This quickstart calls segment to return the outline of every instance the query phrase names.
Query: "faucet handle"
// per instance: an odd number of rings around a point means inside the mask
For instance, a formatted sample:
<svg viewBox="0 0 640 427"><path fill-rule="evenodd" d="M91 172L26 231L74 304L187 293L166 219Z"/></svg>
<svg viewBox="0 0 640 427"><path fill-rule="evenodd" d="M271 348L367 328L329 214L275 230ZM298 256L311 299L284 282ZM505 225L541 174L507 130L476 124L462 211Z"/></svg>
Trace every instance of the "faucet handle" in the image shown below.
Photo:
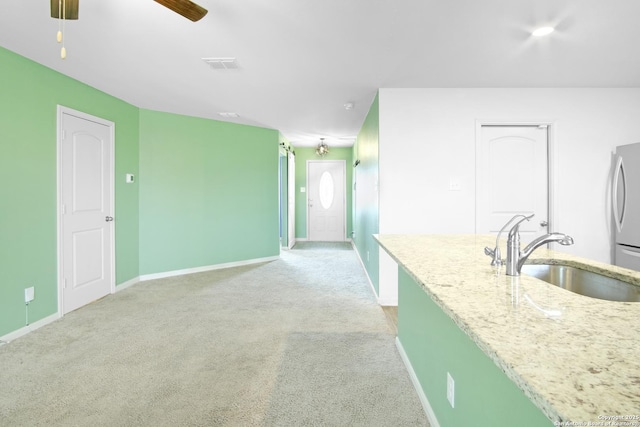
<svg viewBox="0 0 640 427"><path fill-rule="evenodd" d="M488 247L484 247L484 253L488 256L492 258L492 260L491 265L494 266L499 265L497 266L502 265L503 261L502 261L499 247L492 249Z"/></svg>
<svg viewBox="0 0 640 427"><path fill-rule="evenodd" d="M526 220L529 221L533 216L534 218L535 214L532 214L528 216L522 215L522 218L517 221L512 227L509 232L508 236L511 238L516 234L517 234L519 230L519 226L522 222Z"/></svg>

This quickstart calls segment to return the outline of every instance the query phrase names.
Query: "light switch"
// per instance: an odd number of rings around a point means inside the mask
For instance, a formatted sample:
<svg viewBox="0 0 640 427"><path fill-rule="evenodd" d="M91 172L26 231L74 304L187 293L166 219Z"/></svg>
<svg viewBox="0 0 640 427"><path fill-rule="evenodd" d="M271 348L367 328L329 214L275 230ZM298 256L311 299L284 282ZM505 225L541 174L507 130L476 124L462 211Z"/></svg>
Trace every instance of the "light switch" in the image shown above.
<svg viewBox="0 0 640 427"><path fill-rule="evenodd" d="M301 193L305 193L306 191L306 187L300 187L300 191Z"/></svg>
<svg viewBox="0 0 640 427"><path fill-rule="evenodd" d="M126 174L126 183L133 183L135 179L134 174Z"/></svg>

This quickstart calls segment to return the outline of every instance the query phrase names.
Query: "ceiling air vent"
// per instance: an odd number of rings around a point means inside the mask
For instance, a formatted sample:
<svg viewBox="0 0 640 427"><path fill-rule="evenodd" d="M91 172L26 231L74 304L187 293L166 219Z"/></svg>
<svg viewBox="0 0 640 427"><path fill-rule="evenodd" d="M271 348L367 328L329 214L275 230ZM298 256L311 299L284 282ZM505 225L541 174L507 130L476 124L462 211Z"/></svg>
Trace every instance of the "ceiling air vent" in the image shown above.
<svg viewBox="0 0 640 427"><path fill-rule="evenodd" d="M238 65L235 58L231 57L227 57L223 58L201 58L206 63L212 68L216 70L229 70L238 69Z"/></svg>

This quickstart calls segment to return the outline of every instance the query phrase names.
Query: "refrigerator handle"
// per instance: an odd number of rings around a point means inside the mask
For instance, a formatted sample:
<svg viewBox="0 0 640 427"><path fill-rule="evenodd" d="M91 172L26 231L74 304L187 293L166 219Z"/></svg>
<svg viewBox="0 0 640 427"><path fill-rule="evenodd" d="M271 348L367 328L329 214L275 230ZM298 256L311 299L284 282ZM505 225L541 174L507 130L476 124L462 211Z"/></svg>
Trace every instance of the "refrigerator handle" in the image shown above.
<svg viewBox="0 0 640 427"><path fill-rule="evenodd" d="M612 188L612 199L614 218L617 230L620 232L622 227L622 223L624 216L626 208L627 190L625 181L623 164L621 156L617 156L616 165L614 171L614 176ZM619 179L622 174L622 179L623 187L624 191L622 196L623 198L622 210L620 213L618 210L618 195L617 188L618 190Z"/></svg>

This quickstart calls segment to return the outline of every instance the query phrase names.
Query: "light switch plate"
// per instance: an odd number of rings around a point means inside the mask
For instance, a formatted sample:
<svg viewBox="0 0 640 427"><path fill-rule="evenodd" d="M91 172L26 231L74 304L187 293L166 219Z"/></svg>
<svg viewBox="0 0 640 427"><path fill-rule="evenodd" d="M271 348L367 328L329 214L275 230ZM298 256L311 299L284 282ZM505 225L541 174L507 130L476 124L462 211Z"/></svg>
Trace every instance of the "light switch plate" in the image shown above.
<svg viewBox="0 0 640 427"><path fill-rule="evenodd" d="M133 183L135 181L135 177L134 174L126 174L126 183Z"/></svg>
<svg viewBox="0 0 640 427"><path fill-rule="evenodd" d="M306 191L306 187L300 187L300 191L301 193L305 193Z"/></svg>
<svg viewBox="0 0 640 427"><path fill-rule="evenodd" d="M451 375L447 371L447 398L452 408L454 408L455 385L454 381Z"/></svg>
<svg viewBox="0 0 640 427"><path fill-rule="evenodd" d="M24 293L25 291L25 303L28 303L34 300L35 298L35 296L34 287L28 287L30 288L25 288Z"/></svg>

